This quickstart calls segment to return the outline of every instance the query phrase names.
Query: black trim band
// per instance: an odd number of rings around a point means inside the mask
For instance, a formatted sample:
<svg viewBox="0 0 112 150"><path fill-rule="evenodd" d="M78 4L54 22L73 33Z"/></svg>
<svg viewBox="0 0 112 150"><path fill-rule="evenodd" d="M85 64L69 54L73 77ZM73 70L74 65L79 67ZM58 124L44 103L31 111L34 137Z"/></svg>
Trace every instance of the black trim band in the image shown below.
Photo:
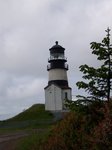
<svg viewBox="0 0 112 150"><path fill-rule="evenodd" d="M62 86L67 87L68 87L68 81L66 80L52 80L48 82L48 85L55 84L61 87L64 87Z"/></svg>

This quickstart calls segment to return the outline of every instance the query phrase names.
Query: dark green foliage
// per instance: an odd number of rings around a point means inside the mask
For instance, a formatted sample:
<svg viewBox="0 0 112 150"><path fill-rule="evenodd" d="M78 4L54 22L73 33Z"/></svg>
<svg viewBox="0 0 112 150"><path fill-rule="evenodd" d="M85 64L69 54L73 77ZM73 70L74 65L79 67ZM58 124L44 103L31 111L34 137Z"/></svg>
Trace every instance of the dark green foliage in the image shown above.
<svg viewBox="0 0 112 150"><path fill-rule="evenodd" d="M110 104L109 105L105 102L106 103L100 103L96 101L94 101L94 102L88 105L80 105L79 103L75 103L73 104L74 108L72 112L68 113L68 115L60 122L56 125L55 125L50 134L49 137L43 146L43 150L69 150L104 150L107 148L110 150L112 149L112 108Z"/></svg>
<svg viewBox="0 0 112 150"><path fill-rule="evenodd" d="M85 98L87 100L106 100L110 101L110 92L112 88L112 48L110 42L110 33L109 35L110 30L109 28L105 31L107 32L107 36L103 39L101 43L93 42L91 44L92 54L93 54L97 55L97 59L103 64L98 68L90 67L86 64L79 67L81 72L84 74L83 77L84 80L87 80L87 82L81 81L76 83L79 89L85 89L85 91L91 96L87 97L78 96L78 98Z"/></svg>

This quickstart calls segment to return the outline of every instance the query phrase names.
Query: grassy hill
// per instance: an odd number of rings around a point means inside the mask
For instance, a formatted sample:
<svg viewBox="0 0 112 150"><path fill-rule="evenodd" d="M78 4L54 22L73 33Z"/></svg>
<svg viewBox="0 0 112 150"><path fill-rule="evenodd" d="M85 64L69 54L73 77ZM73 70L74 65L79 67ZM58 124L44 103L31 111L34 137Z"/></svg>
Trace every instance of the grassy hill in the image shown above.
<svg viewBox="0 0 112 150"><path fill-rule="evenodd" d="M44 120L42 119L47 120L53 118L53 116L49 111L45 111L45 105L43 104L35 104L28 109L23 112L12 118L7 120L8 121L18 121L33 120L41 120L39 119Z"/></svg>
<svg viewBox="0 0 112 150"><path fill-rule="evenodd" d="M89 105L78 105L74 104L74 109L65 116L62 121L56 122L55 121L56 118L54 116L51 112L47 111L45 111L45 107L44 104L38 104L34 105L30 108L14 117L5 121L0 122L0 129L3 132L7 130L7 131L16 132L18 129L22 131L22 133L28 133L28 136L22 138L17 140L16 146L15 150L45 150L64 149L69 150L67 149L87 150L94 149L100 150L108 148L110 150L112 149L112 104L102 103L96 101L96 102L93 103ZM52 129L52 124L54 125Z"/></svg>
<svg viewBox="0 0 112 150"><path fill-rule="evenodd" d="M52 113L48 111L45 111L45 105L43 104L36 104L32 106L28 109L23 112L22 112L16 116L10 119L4 121L0 121L0 131L2 130L3 132L3 128L5 130L23 129L28 128L40 128L38 127L42 128L42 127L44 128L48 126L53 123L54 117Z"/></svg>
<svg viewBox="0 0 112 150"><path fill-rule="evenodd" d="M10 133L13 134L14 131L14 134L20 132L23 134L26 133L28 133L28 135L19 139L17 139L15 146L16 146L15 149L18 150L31 150L38 149L38 150L42 148L41 146L45 144L42 143L45 143L46 139L48 138L52 131L52 125L57 124L57 120L59 120L62 118L63 114L58 112L54 113L54 114L49 111L45 111L45 105L43 104L35 104L28 109L22 112L16 116L7 120L3 121L0 121L0 135L1 133L7 135ZM14 141L11 142L14 144Z"/></svg>
<svg viewBox="0 0 112 150"><path fill-rule="evenodd" d="M24 134L24 133L28 133L28 136L24 137L23 137L20 139L16 140L16 145L15 149L18 150L30 150L34 149L34 146L39 149L40 145L40 141L44 141L48 136L50 132L52 124L56 123L55 122L54 115L49 111L45 111L45 105L43 104L35 104L28 109L14 117L4 121L0 121L0 134L4 135L2 134L8 135L9 133L13 134L13 132L16 133L20 132ZM13 141L12 143L14 144L15 142Z"/></svg>

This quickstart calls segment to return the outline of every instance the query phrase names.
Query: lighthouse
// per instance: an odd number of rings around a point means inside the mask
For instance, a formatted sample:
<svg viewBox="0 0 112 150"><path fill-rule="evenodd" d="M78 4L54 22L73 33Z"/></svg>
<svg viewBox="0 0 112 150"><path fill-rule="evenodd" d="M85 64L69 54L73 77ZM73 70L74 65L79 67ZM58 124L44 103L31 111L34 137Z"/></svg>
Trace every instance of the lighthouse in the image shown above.
<svg viewBox="0 0 112 150"><path fill-rule="evenodd" d="M49 74L48 85L44 88L45 92L45 110L58 111L66 110L65 104L65 100L70 100L72 99L71 92L71 88L69 87L67 73L68 69L67 58L65 56L65 48L64 48L58 44L58 41L56 41L55 45L49 49L50 53L50 56L48 60L47 70Z"/></svg>

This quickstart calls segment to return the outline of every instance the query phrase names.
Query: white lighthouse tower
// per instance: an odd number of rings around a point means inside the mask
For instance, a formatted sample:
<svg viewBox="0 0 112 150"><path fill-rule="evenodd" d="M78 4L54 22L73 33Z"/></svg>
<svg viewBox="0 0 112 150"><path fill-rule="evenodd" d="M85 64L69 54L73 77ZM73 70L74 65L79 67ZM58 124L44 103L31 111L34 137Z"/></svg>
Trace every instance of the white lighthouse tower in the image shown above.
<svg viewBox="0 0 112 150"><path fill-rule="evenodd" d="M66 99L71 100L72 98L71 93L71 89L68 84L68 80L67 75L68 68L67 59L65 57L64 53L65 49L61 46L57 44L59 43L56 41L56 43L53 47L49 49L50 51L50 58L48 60L49 64L47 66L47 71L49 72L49 76L48 85L49 86L45 87L45 110L49 110L56 111L64 110L66 109L64 105L64 103Z"/></svg>

